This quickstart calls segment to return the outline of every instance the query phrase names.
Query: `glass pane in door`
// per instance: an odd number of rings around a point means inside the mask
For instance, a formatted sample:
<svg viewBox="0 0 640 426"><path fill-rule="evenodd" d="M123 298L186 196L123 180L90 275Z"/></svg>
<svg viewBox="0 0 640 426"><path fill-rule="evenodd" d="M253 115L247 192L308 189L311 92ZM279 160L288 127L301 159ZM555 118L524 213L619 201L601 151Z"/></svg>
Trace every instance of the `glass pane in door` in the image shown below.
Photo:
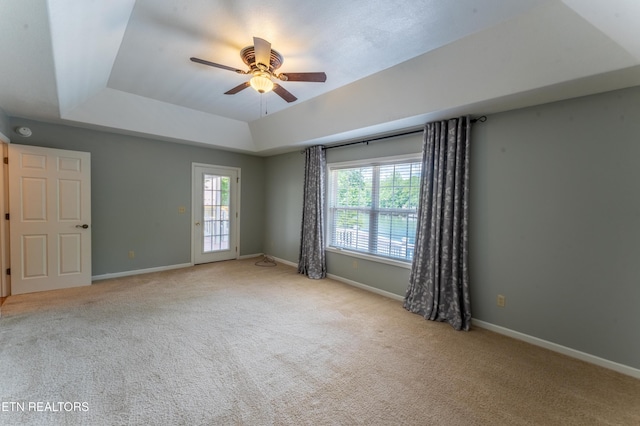
<svg viewBox="0 0 640 426"><path fill-rule="evenodd" d="M230 178L227 176L214 175L205 173L203 176L203 217L204 221L203 238L203 251L204 253L226 250L230 249L229 221L230 201Z"/></svg>

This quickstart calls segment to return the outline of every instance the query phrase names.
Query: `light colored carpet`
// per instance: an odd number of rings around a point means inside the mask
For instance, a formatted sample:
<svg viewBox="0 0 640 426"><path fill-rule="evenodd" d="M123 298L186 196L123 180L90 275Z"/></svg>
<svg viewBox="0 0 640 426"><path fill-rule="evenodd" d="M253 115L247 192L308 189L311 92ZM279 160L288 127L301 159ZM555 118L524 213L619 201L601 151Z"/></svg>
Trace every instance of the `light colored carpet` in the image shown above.
<svg viewBox="0 0 640 426"><path fill-rule="evenodd" d="M401 303L327 279L318 281L306 279L289 266L259 267L252 259L203 265L185 269L103 281L89 287L8 297L3 306L0 322L0 424L257 425L640 425L640 380L626 376L481 329L458 333L446 324L430 322L403 309ZM57 402L80 403L81 411L68 411ZM44 410L49 402L56 411L28 411L29 402ZM19 410L12 402L23 402L26 411Z"/></svg>

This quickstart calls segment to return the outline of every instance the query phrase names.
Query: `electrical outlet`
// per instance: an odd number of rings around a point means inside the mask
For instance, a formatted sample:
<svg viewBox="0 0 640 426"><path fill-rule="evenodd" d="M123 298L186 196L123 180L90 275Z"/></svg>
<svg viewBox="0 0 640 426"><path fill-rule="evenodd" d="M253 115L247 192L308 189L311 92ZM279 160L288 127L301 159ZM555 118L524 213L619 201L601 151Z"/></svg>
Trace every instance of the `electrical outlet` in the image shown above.
<svg viewBox="0 0 640 426"><path fill-rule="evenodd" d="M179 206L178 209L178 213L180 214L184 214L186 211L186 207L184 206Z"/></svg>
<svg viewBox="0 0 640 426"><path fill-rule="evenodd" d="M505 307L506 301L506 299L504 295L498 295L497 298L497 306L501 307Z"/></svg>
<svg viewBox="0 0 640 426"><path fill-rule="evenodd" d="M130 259L134 259L135 257L135 253L132 249L130 252L129 250L128 256Z"/></svg>
<svg viewBox="0 0 640 426"><path fill-rule="evenodd" d="M353 260L352 263L353 270L354 269L358 269L358 264L357 260Z"/></svg>

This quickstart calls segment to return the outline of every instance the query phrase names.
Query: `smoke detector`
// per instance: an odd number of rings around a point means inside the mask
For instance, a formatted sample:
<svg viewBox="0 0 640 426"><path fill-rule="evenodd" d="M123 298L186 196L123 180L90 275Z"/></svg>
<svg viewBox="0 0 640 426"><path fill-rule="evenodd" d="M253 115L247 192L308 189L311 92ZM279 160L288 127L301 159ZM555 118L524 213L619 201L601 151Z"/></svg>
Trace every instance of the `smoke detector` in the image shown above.
<svg viewBox="0 0 640 426"><path fill-rule="evenodd" d="M17 127L15 130L18 135L24 137L30 137L32 134L32 132L30 128L26 127Z"/></svg>

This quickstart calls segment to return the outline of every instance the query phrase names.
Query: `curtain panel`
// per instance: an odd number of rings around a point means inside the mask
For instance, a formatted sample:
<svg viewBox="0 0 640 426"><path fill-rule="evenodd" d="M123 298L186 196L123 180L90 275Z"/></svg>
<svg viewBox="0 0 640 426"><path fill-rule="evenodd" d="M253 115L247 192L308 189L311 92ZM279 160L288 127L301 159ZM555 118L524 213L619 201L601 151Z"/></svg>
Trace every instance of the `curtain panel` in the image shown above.
<svg viewBox="0 0 640 426"><path fill-rule="evenodd" d="M421 183L415 249L409 283L404 302L405 308L430 320L447 322L458 330L469 330L471 319L468 260L468 232L469 160L471 122L469 116L426 124L423 137L423 172Z"/></svg>
<svg viewBox="0 0 640 426"><path fill-rule="evenodd" d="M298 272L312 279L326 278L326 261L324 247L324 206L326 161L325 152L322 146L313 146L305 150L305 163L304 192L301 233L301 241L298 268Z"/></svg>

